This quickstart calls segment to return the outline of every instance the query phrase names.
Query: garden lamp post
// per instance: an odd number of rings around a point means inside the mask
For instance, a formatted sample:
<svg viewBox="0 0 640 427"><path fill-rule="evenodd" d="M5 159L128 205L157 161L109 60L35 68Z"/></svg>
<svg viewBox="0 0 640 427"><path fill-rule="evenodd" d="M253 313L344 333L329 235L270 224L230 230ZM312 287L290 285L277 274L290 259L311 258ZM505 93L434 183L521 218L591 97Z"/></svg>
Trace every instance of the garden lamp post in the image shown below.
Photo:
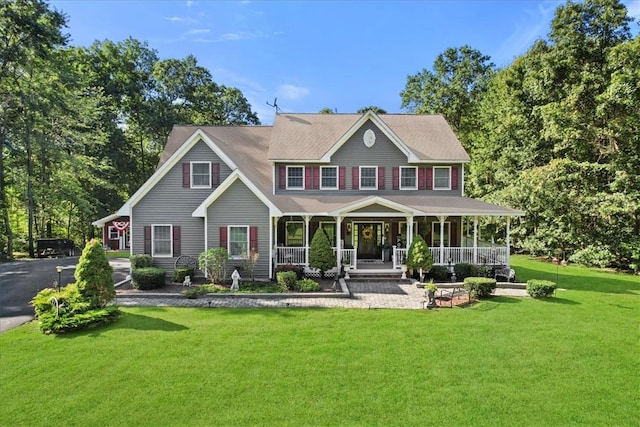
<svg viewBox="0 0 640 427"><path fill-rule="evenodd" d="M60 291L61 283L61 275L63 267L61 266L56 266L56 270L58 274L58 283L57 281L58 287L58 291Z"/></svg>

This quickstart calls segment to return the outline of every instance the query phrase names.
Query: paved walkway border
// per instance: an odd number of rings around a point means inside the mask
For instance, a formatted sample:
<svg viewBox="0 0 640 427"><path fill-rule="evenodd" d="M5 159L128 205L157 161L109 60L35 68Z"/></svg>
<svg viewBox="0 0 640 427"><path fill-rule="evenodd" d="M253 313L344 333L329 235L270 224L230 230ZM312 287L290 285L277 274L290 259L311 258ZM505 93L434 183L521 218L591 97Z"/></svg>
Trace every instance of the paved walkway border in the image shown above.
<svg viewBox="0 0 640 427"><path fill-rule="evenodd" d="M195 307L260 307L283 308L287 307L352 308L376 309L381 308L404 309L424 309L424 291L412 282L400 283L395 281L386 282L350 281L348 285L343 278L339 280L341 291L332 293L276 294L207 294L196 299L189 299L178 293L159 293L145 292L145 294L132 292L120 292L117 296L117 303L122 306L158 306ZM528 297L525 289L511 287L497 287L493 295L516 297Z"/></svg>

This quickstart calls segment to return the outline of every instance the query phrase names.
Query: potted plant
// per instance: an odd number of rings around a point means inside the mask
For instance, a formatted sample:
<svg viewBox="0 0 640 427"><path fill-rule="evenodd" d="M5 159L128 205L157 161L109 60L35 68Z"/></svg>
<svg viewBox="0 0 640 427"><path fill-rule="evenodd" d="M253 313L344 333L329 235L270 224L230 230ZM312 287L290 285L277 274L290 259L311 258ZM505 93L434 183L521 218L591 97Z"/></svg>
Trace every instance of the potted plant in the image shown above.
<svg viewBox="0 0 640 427"><path fill-rule="evenodd" d="M430 282L425 285L424 286L425 292L425 296L427 299L427 303L426 307L429 309L437 307L436 300L435 302L435 297L437 289L437 286L433 283L432 279Z"/></svg>

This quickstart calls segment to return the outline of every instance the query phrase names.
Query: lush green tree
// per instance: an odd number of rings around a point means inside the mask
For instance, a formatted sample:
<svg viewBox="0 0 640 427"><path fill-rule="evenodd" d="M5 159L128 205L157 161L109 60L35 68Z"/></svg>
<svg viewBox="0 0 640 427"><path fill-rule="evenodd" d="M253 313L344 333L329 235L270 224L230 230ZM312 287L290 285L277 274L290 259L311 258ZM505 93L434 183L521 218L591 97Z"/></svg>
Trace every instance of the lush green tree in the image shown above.
<svg viewBox="0 0 640 427"><path fill-rule="evenodd" d="M408 76L405 89L401 92L402 106L412 112L419 114L442 114L460 137L471 131L475 125L474 114L479 101L486 88L495 66L490 62L490 57L467 45L458 48L449 48L437 56L433 66L433 71L424 69L416 74Z"/></svg>
<svg viewBox="0 0 640 427"><path fill-rule="evenodd" d="M336 258L330 240L323 228L318 228L313 236L309 250L309 267L320 269L320 278L324 277L325 272L336 266Z"/></svg>
<svg viewBox="0 0 640 427"><path fill-rule="evenodd" d="M335 111L332 109L328 107L323 107L319 112L319 114L335 114Z"/></svg>
<svg viewBox="0 0 640 427"><path fill-rule="evenodd" d="M77 287L81 296L90 303L90 308L99 308L104 307L112 301L116 296L112 274L113 270L109 263L102 247L102 242L97 239L93 239L86 244L78 263L74 275Z"/></svg>

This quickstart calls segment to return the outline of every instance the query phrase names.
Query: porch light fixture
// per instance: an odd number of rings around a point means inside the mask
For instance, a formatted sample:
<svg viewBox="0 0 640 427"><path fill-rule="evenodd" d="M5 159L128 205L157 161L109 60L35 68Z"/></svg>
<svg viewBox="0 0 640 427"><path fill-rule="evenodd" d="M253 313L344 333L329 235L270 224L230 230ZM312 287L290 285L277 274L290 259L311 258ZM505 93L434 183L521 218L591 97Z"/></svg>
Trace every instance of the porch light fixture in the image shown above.
<svg viewBox="0 0 640 427"><path fill-rule="evenodd" d="M347 223L347 232L350 233L351 233L351 223L349 223L351 222Z"/></svg>
<svg viewBox="0 0 640 427"><path fill-rule="evenodd" d="M389 231L389 223L385 223L384 227L385 231L385 233L388 233Z"/></svg>

